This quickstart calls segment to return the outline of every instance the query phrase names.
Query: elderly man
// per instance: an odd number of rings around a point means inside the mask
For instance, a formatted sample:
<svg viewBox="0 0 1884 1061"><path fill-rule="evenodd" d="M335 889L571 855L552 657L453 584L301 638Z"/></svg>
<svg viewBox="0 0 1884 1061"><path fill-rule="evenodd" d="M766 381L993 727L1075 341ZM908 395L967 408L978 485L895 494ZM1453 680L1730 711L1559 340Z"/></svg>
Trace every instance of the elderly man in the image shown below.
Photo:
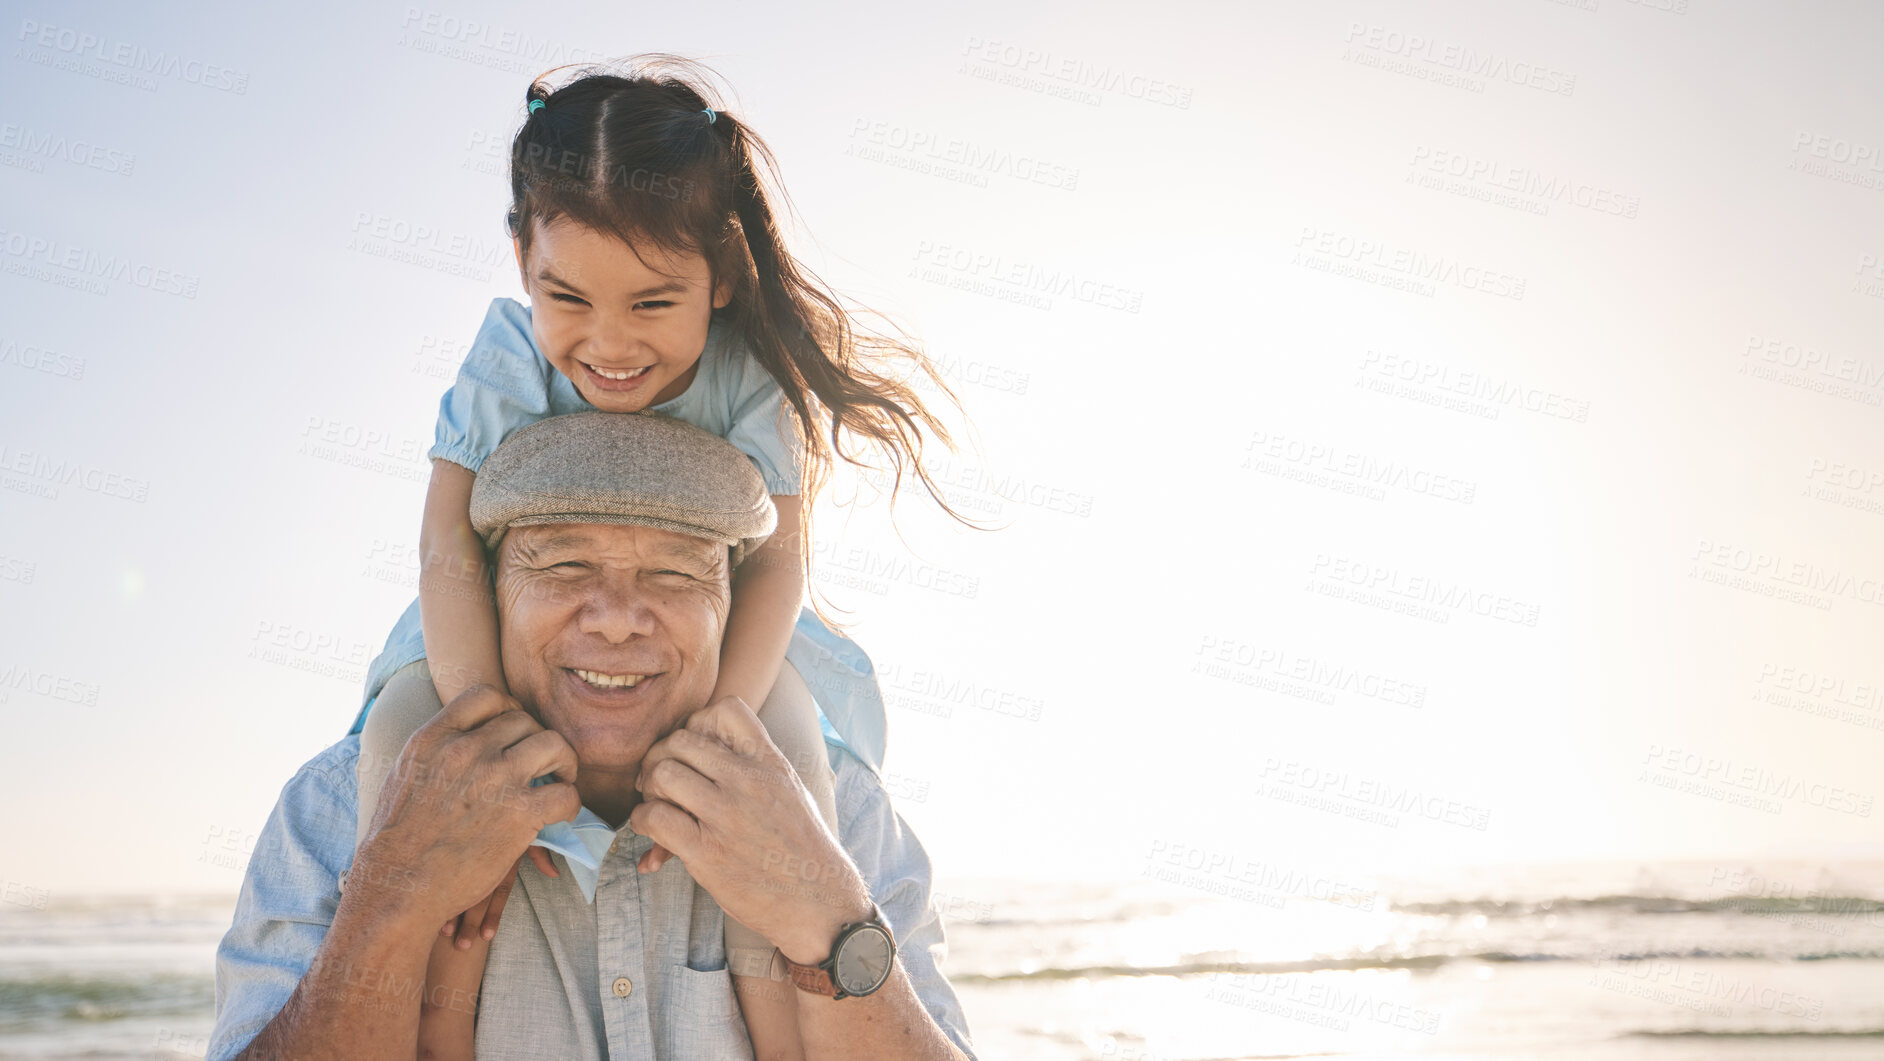
<svg viewBox="0 0 1884 1061"><path fill-rule="evenodd" d="M457 698L410 740L387 786L373 832L354 854L358 738L347 737L309 761L287 785L255 846L233 924L217 951L217 1021L207 1058L413 1058L428 954L442 923L517 875L476 1001L479 1058L751 1058L726 962L723 919L730 915L775 944L788 967L806 1059L972 1058L961 1006L937 966L946 944L930 898L930 864L869 766L837 741L829 746L842 838L829 835L796 775L748 706L733 698L709 705L730 601L731 568L772 529L770 503L756 470L729 443L681 422L649 415L592 413L550 418L515 433L482 468L472 501L473 524L493 547L503 667L515 702L482 685ZM543 825L587 817L615 831L594 877L592 906L570 871L551 877L518 860ZM655 870L641 863L656 841L675 855Z"/></svg>

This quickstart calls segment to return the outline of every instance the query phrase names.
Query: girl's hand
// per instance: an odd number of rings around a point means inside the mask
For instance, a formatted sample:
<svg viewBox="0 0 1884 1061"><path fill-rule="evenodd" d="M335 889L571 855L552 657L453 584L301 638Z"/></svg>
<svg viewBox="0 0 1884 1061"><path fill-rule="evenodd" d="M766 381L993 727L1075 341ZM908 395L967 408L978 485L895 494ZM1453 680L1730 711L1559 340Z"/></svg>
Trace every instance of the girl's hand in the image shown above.
<svg viewBox="0 0 1884 1061"><path fill-rule="evenodd" d="M487 942L494 938L501 919L501 914L515 881L514 873L497 886L490 896L457 917L449 919L441 927L441 936L456 936L455 946L460 950L468 949L478 937ZM560 877L546 848L532 845L525 854L546 876ZM517 864L519 871L523 862L521 857Z"/></svg>
<svg viewBox="0 0 1884 1061"><path fill-rule="evenodd" d="M637 863L637 871L642 872L657 872L663 863L672 856L670 851L656 841Z"/></svg>

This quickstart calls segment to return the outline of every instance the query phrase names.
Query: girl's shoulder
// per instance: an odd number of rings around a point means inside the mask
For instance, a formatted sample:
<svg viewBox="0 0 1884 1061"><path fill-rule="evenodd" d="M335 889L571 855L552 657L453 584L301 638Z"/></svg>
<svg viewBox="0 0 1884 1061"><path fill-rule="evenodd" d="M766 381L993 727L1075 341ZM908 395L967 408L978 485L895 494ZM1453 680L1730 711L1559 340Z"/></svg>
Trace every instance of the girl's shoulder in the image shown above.
<svg viewBox="0 0 1884 1061"><path fill-rule="evenodd" d="M462 363L459 376L474 382L497 387L513 394L534 394L546 386L548 365L536 345L530 308L508 297L498 297L491 300L483 320Z"/></svg>
<svg viewBox="0 0 1884 1061"><path fill-rule="evenodd" d="M536 352L531 308L513 299L501 296L492 299L473 345L474 348L485 345L509 348L520 346L535 356Z"/></svg>

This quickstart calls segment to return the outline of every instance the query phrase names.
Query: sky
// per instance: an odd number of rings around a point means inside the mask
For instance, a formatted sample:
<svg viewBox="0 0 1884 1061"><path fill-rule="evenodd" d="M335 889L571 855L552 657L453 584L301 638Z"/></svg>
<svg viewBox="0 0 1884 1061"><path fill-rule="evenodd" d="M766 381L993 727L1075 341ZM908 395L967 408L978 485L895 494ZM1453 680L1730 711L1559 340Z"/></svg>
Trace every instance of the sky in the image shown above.
<svg viewBox="0 0 1884 1061"><path fill-rule="evenodd" d="M1716 0L1108 5L338 5L318 15L242 6L7 2L0 72L0 633L0 881L50 894L230 891L282 784L352 722L367 665L416 589L415 547L437 403L493 297L523 298L505 232L507 146L535 74L662 50L705 61L732 87L722 106L759 131L778 157L794 254L835 289L920 338L965 405L962 452L931 459L952 501L1001 529L962 530L917 492L890 511L869 477L847 476L817 505L814 577L876 663L891 717L885 782L943 877L1127 878L1163 864L1420 871L1535 860L1852 859L1878 852L1884 773L1884 137L1876 121L1884 11L1858 2L1795 8Z"/></svg>

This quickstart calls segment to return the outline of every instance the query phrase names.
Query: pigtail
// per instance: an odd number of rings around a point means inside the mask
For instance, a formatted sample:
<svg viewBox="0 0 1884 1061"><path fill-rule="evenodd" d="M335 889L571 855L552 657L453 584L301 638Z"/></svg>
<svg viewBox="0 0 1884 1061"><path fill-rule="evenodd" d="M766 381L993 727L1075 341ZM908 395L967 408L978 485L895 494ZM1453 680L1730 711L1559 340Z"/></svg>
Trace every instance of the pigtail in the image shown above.
<svg viewBox="0 0 1884 1061"><path fill-rule="evenodd" d="M807 455L802 495L814 499L830 476L834 457L863 469L873 466L845 448L848 436L854 436L887 460L893 481L889 493L892 515L906 470L913 474L942 509L963 524L985 530L951 506L922 463L927 432L952 451L955 443L943 421L931 414L910 383L881 371L880 362L906 359L929 378L958 413L962 403L930 360L910 343L859 335L848 312L786 252L756 164L762 160L775 172L769 152L738 119L722 114L733 155L732 202L750 266L748 280L756 290L745 305L753 318L746 334L765 337L755 345L754 357L777 378L801 425L822 425L828 436L806 429L803 440ZM806 504L800 531L807 567L811 555L809 533L810 504ZM814 611L826 618L814 595Z"/></svg>

